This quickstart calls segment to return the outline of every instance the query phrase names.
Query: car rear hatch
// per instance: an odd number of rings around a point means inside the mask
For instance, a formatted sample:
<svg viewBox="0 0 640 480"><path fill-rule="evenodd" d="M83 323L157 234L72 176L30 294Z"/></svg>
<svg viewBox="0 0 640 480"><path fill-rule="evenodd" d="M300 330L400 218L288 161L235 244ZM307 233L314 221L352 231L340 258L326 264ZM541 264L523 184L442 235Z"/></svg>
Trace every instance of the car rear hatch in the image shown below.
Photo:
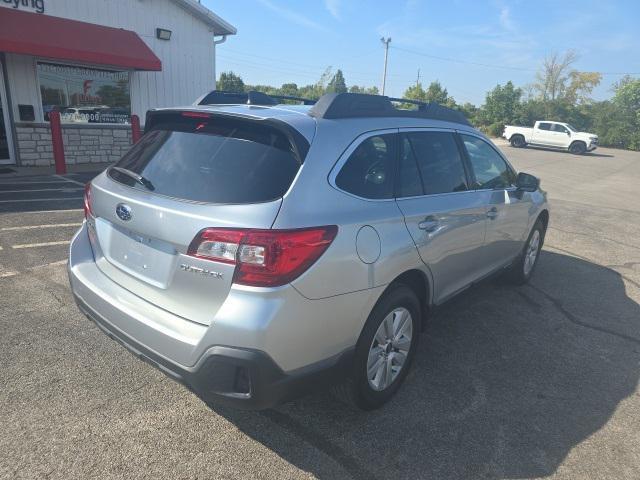
<svg viewBox="0 0 640 480"><path fill-rule="evenodd" d="M230 292L235 265L222 261L218 262L195 255L189 248L199 232L207 228L233 228L270 229L277 215L284 194L291 185L308 149L308 142L285 123L269 120L190 111L163 111L147 117L146 134L119 162L93 181L89 193L89 229L96 262L101 271L115 282L145 300L174 314L194 322L209 324Z"/></svg>

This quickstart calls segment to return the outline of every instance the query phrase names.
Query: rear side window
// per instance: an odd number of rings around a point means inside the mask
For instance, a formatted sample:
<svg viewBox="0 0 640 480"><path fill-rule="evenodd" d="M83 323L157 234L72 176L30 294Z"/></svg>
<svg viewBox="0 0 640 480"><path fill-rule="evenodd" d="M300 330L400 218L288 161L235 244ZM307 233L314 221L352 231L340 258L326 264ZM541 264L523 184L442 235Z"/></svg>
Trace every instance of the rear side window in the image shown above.
<svg viewBox="0 0 640 480"><path fill-rule="evenodd" d="M401 156L399 191L397 196L404 197L425 194L438 194L464 191L468 189L467 181L462 159L453 134L448 132L411 132L403 135Z"/></svg>
<svg viewBox="0 0 640 480"><path fill-rule="evenodd" d="M359 144L342 167L335 180L337 187L351 194L368 199L388 199L393 197L394 175L397 135L393 134L371 136Z"/></svg>
<svg viewBox="0 0 640 480"><path fill-rule="evenodd" d="M507 188L515 184L516 176L514 172L499 154L485 141L477 137L462 134L461 137L466 148L476 181L476 189L486 189Z"/></svg>
<svg viewBox="0 0 640 480"><path fill-rule="evenodd" d="M109 175L115 180L135 188L180 199L198 202L240 204L265 202L282 197L290 186L300 166L300 161L290 140L284 133L273 127L244 120L219 117L197 118L172 118L168 121L154 126L115 166L141 176L144 181L136 181L133 176L115 168L110 169Z"/></svg>
<svg viewBox="0 0 640 480"><path fill-rule="evenodd" d="M539 129L542 130L551 130L551 124L549 123L540 123L538 126Z"/></svg>

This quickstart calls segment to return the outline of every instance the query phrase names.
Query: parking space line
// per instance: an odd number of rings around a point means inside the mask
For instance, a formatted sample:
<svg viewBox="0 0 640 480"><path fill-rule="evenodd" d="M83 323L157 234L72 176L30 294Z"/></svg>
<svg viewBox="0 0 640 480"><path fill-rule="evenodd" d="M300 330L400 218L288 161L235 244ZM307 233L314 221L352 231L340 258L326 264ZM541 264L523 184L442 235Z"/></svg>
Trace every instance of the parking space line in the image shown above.
<svg viewBox="0 0 640 480"><path fill-rule="evenodd" d="M44 268L50 266L66 265L68 260L64 259L66 260L61 260L47 263L45 264L27 268L26 270L21 272L15 271L0 272L0 278L11 277L30 272L31 271Z"/></svg>
<svg viewBox="0 0 640 480"><path fill-rule="evenodd" d="M71 212L72 213L81 212L85 211L81 208L79 209L75 209L53 210L38 210L32 211L20 212L20 214L42 214L61 213L67 213Z"/></svg>
<svg viewBox="0 0 640 480"><path fill-rule="evenodd" d="M84 197L63 197L61 198L48 198L28 199L24 199L4 200L0 200L0 203L27 202L38 202L59 201L78 200L82 200Z"/></svg>
<svg viewBox="0 0 640 480"><path fill-rule="evenodd" d="M53 183L57 184L61 184L68 183L64 181L48 180L46 181L40 181L18 182L8 182L0 181L0 185L12 185L10 186L19 185L24 185L45 184L49 184ZM2 179L0 180L4 180L6 179Z"/></svg>
<svg viewBox="0 0 640 480"><path fill-rule="evenodd" d="M83 189L79 187L67 187L65 188L39 189L23 190L0 190L0 194L9 193L22 193L43 192L61 192L59 191L65 192L78 191Z"/></svg>
<svg viewBox="0 0 640 480"><path fill-rule="evenodd" d="M54 177L65 180L65 181L73 183L78 185L84 188L85 186L85 184L69 178L61 176L56 174L57 175L53 175Z"/></svg>
<svg viewBox="0 0 640 480"><path fill-rule="evenodd" d="M12 249L17 249L36 248L41 247L61 245L68 244L71 242L67 240L67 241L44 242L44 243L21 244L11 246Z"/></svg>
<svg viewBox="0 0 640 480"><path fill-rule="evenodd" d="M78 227L82 225L82 223L63 223L59 224L52 224L36 225L22 226L6 227L0 228L0 231L10 231L25 230L38 229L51 228Z"/></svg>

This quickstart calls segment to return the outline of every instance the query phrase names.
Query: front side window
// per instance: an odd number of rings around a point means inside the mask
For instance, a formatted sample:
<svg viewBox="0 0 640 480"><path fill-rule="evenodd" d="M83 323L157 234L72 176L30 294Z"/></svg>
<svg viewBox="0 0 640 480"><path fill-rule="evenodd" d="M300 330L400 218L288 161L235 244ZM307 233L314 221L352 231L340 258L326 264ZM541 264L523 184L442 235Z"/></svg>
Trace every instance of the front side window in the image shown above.
<svg viewBox="0 0 640 480"><path fill-rule="evenodd" d="M486 189L507 188L515 184L516 177L514 172L499 154L485 141L477 137L462 134L461 136L469 158L472 167L476 182L475 189Z"/></svg>
<svg viewBox="0 0 640 480"><path fill-rule="evenodd" d="M130 122L131 108L129 88L129 73L46 63L38 63L37 67L40 90L45 120L49 120L49 111L60 111L62 123L88 124L93 123L109 123L126 124Z"/></svg>
<svg viewBox="0 0 640 480"><path fill-rule="evenodd" d="M462 160L453 134L448 132L410 132L403 135L400 168L400 176L398 196L403 197L425 194L438 194L464 191L468 189L466 176Z"/></svg>
<svg viewBox="0 0 640 480"><path fill-rule="evenodd" d="M397 134L385 134L369 137L359 144L342 167L335 180L337 187L351 194L368 199L388 199L393 197L393 192Z"/></svg>
<svg viewBox="0 0 640 480"><path fill-rule="evenodd" d="M553 124L553 126L552 130L556 132L563 133L568 133L568 131L563 125L557 124Z"/></svg>

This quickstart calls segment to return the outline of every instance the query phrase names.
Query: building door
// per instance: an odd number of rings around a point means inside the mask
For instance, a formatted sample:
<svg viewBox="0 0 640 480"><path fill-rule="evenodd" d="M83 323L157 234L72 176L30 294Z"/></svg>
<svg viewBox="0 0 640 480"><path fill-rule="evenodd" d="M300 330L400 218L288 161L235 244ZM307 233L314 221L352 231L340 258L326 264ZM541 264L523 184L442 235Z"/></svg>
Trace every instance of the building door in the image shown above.
<svg viewBox="0 0 640 480"><path fill-rule="evenodd" d="M0 62L0 164L11 164L15 163L13 159L13 142L11 126L9 118L9 114L6 91L5 89L3 65Z"/></svg>

